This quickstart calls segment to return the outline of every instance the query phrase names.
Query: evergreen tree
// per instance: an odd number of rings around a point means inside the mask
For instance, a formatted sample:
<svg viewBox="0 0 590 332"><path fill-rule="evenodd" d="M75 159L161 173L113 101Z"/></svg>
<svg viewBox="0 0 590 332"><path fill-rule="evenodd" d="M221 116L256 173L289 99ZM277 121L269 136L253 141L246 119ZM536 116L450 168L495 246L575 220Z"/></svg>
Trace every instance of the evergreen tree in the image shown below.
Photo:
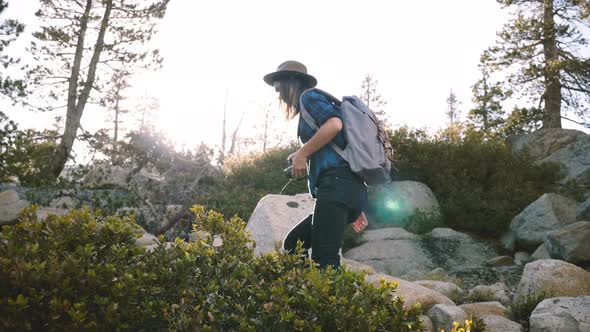
<svg viewBox="0 0 590 332"><path fill-rule="evenodd" d="M493 137L500 127L504 122L504 112L501 104L509 94L502 89L501 83L492 83L490 77L490 71L488 63L489 59L489 54L485 51L480 60L479 68L481 72L481 79L476 82L472 88L473 94L473 102L476 106L469 111L467 118L475 128L482 133L485 138Z"/></svg>
<svg viewBox="0 0 590 332"><path fill-rule="evenodd" d="M511 67L508 81L509 87L538 101L539 107L543 109L543 128L561 128L562 109L573 112L583 117L590 98L590 59L581 56L578 49L587 46L588 41L582 30L590 27L590 3L586 0L496 0L501 4L515 9L515 17L498 33L499 39L496 45L490 48L492 64L499 69Z"/></svg>
<svg viewBox="0 0 590 332"><path fill-rule="evenodd" d="M535 107L528 108L522 107L515 107L505 121L499 133L502 137L506 137L514 135L527 134L532 132L541 128L543 117L543 110Z"/></svg>
<svg viewBox="0 0 590 332"><path fill-rule="evenodd" d="M142 0L43 0L37 15L42 23L40 30L33 35L37 39L32 42L30 50L37 64L27 72L27 78L35 91L34 98L43 104L34 106L35 109L45 111L66 108L66 122L60 143L51 161L50 177L57 178L70 156L83 113L88 103L99 103L104 94L103 77L110 77L113 71L122 68L130 71L140 67L160 67L161 61L158 50L151 50L146 46L156 31L156 21L164 16L169 0L148 1Z"/></svg>
<svg viewBox="0 0 590 332"><path fill-rule="evenodd" d="M10 65L17 63L17 59L12 58L5 54L5 50L24 30L24 25L13 19L8 19L6 20L0 21L0 66L6 68ZM0 72L0 94L2 94L14 97L24 95L24 88L22 80L14 80L4 76ZM0 15L8 6L8 2L4 0L0 0Z"/></svg>
<svg viewBox="0 0 590 332"><path fill-rule="evenodd" d="M457 98L456 94L454 93L452 89L451 88L449 95L449 96L446 101L447 103L447 110L446 114L449 118L451 127L459 118L460 114L458 107L460 103Z"/></svg>
<svg viewBox="0 0 590 332"><path fill-rule="evenodd" d="M131 86L128 83L129 72L123 70L114 72L110 83L110 87L104 99L105 106L113 113L113 138L112 142L113 153L117 154L118 149L117 145L119 140L121 128L120 127L122 114L123 115L130 112L121 104L128 98L122 93Z"/></svg>
<svg viewBox="0 0 590 332"><path fill-rule="evenodd" d="M135 118L137 119L138 130L139 132L152 131L154 130L155 124L160 107L160 103L158 98L150 96L147 93L140 97L138 102L136 106L136 114Z"/></svg>
<svg viewBox="0 0 590 332"><path fill-rule="evenodd" d="M378 81L374 79L372 75L367 74L364 79L361 86L361 94L360 99L377 115L378 119L385 123L387 122L387 116L385 110L382 108L388 103L382 97L377 88Z"/></svg>

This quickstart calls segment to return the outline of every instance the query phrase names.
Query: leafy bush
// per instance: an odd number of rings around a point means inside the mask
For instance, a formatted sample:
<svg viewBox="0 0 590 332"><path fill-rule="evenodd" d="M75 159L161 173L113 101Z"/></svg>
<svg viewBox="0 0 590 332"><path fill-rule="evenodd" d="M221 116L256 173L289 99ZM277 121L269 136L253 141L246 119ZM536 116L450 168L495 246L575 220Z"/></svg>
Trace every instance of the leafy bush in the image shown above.
<svg viewBox="0 0 590 332"><path fill-rule="evenodd" d="M364 282L363 275L343 269L336 271L329 268L322 271L312 265L308 269L297 256L278 253L255 257L252 243L244 229L244 222L236 216L226 221L218 212L205 212L204 207L195 207L195 230L205 235L194 243L186 243L178 240L171 245L162 244L149 253L135 246L136 227L132 218L115 216L100 218L90 213L87 209L75 211L64 217L51 216L45 220L37 220L34 209L25 211L20 224L2 227L0 243L0 330L25 330L64 331L79 330L176 330L277 331L296 330L420 331L419 307L405 309L400 298L391 298L395 284L383 282L379 288ZM216 237L222 238L222 245L213 244Z"/></svg>
<svg viewBox="0 0 590 332"><path fill-rule="evenodd" d="M46 185L53 182L45 177L48 172L49 162L55 151L56 146L57 133L50 130L40 132L33 130L20 131L13 121L9 120L7 116L2 112L0 112L0 182L5 182L15 178L23 185L32 186Z"/></svg>
<svg viewBox="0 0 590 332"><path fill-rule="evenodd" d="M544 193L554 191L556 182L560 177L558 164L536 165L527 154L514 155L502 141L482 141L469 136L452 139L445 137L432 137L422 130L413 130L403 127L391 134L391 141L397 153L397 167L400 171L393 174L394 180L412 180L424 183L432 189L441 207L445 224L453 228L488 235L498 235L506 229L512 218Z"/></svg>
<svg viewBox="0 0 590 332"><path fill-rule="evenodd" d="M226 215L232 215L236 214L247 220L261 198L268 194L278 194L288 181L283 172L287 165L287 157L297 149L294 145L290 147L273 149L263 154L257 154L241 159L226 162L227 172L227 177L208 193L199 198L199 202ZM282 194L289 195L308 192L307 181L303 180L297 180L290 183L284 190Z"/></svg>
<svg viewBox="0 0 590 332"><path fill-rule="evenodd" d="M486 331L486 326L483 320L473 315L471 315L469 319L463 324L459 322L455 321L452 328L451 327L450 332L482 332ZM446 330L442 330L439 332L443 332Z"/></svg>
<svg viewBox="0 0 590 332"><path fill-rule="evenodd" d="M530 294L516 302L512 303L510 307L511 312L513 319L524 327L528 330L530 322L529 321L532 313L539 303L548 298L555 297L549 292L540 292L536 293Z"/></svg>
<svg viewBox="0 0 590 332"><path fill-rule="evenodd" d="M408 231L415 234L424 234L429 232L438 227L444 227L441 216L437 213L433 212L425 212L421 210L417 210L416 213L409 217L407 224L403 227Z"/></svg>

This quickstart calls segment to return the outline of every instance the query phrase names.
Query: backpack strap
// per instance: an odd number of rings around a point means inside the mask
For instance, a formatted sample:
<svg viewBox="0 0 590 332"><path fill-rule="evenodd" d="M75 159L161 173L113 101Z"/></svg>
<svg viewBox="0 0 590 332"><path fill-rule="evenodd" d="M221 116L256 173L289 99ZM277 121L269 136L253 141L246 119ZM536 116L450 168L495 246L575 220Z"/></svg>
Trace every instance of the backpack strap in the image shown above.
<svg viewBox="0 0 590 332"><path fill-rule="evenodd" d="M313 129L317 132L319 129L314 118L311 115L305 108L302 101L302 97L305 92L312 90L316 90L323 94L326 94L329 100L333 102L336 101L338 106L340 104L339 100L326 92L318 89L310 89L303 92L300 97L299 103L300 113L304 121ZM334 151L340 155L345 161L347 161L344 154L344 151L335 144L334 142L330 141L330 144Z"/></svg>

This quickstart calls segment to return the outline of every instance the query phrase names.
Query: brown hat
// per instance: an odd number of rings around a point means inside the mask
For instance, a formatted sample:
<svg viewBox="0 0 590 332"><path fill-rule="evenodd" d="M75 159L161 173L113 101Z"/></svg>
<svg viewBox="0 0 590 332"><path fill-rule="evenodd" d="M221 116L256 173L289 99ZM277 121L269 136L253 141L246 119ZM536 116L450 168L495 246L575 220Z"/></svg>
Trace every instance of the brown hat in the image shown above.
<svg viewBox="0 0 590 332"><path fill-rule="evenodd" d="M295 61L286 61L279 65L276 71L271 73L264 76L264 81L269 85L273 86L275 80L292 76L302 79L309 87L314 87L318 84L316 78L308 74L306 66L299 62Z"/></svg>

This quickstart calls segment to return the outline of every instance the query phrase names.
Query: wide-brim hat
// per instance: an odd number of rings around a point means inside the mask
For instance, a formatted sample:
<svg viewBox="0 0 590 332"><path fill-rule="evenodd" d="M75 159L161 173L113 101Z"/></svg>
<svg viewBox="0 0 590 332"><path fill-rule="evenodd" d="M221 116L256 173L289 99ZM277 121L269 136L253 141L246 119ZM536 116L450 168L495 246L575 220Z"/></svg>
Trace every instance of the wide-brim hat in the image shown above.
<svg viewBox="0 0 590 332"><path fill-rule="evenodd" d="M318 84L316 78L308 74L306 66L299 62L289 60L291 61L286 61L279 65L276 71L268 74L264 76L264 81L269 85L273 86L276 80L285 79L291 77L295 77L304 81L305 84L309 87L314 87Z"/></svg>

